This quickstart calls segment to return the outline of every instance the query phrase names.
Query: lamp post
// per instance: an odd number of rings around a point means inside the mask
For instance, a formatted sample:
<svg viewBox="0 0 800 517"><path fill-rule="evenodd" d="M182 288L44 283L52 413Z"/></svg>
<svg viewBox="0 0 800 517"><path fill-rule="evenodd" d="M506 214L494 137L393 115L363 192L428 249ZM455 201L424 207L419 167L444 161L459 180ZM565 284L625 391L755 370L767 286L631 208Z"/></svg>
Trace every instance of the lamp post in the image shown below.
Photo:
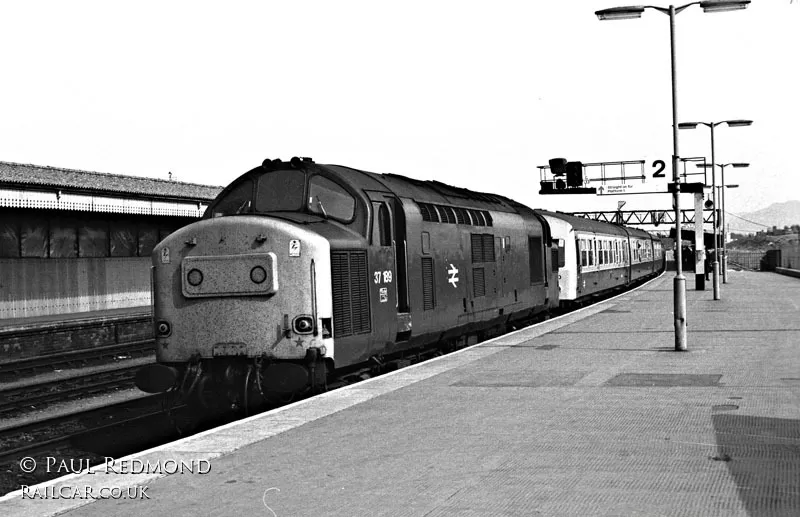
<svg viewBox="0 0 800 517"><path fill-rule="evenodd" d="M718 240L718 224L716 216L718 206L716 197L715 180L715 151L714 128L719 125L726 124L730 127L740 127L752 125L752 120L735 119L716 122L685 122L678 125L678 129L693 129L700 125L704 125L710 128L711 142L712 192L714 208L713 215L714 249L713 276L712 280L713 284L713 300L720 300L719 269L720 271Z"/></svg>
<svg viewBox="0 0 800 517"><path fill-rule="evenodd" d="M728 284L728 250L726 242L727 238L725 228L725 188L738 188L740 185L725 185L725 167L731 166L735 169L746 167L750 167L750 163L744 163L737 162L733 163L721 163L716 164L722 171L722 182L720 186L714 189L715 195L721 199L720 209L719 213L722 220L719 225L722 229L722 284ZM698 163L697 166L706 169L712 166L704 163ZM717 207L715 203L713 214L716 215ZM716 239L716 230L714 234L714 239ZM716 204L716 196L714 201Z"/></svg>
<svg viewBox="0 0 800 517"><path fill-rule="evenodd" d="M721 267L722 273L722 280L723 284L727 283L727 252L726 243L727 237L725 207L725 188L738 188L738 185L726 185L724 173L725 167L731 166L734 168L745 168L749 167L749 163L733 162L735 163L717 164L721 169L721 183L719 190L721 197L720 213L721 217L720 227L722 228L722 248L723 246ZM697 164L698 167L702 167L705 165Z"/></svg>
<svg viewBox="0 0 800 517"><path fill-rule="evenodd" d="M645 9L650 8L669 15L670 25L671 89L672 100L673 140L672 173L674 186L673 201L675 212L676 250L676 275L674 279L674 305L675 351L683 351L687 350L686 337L686 280L682 272L681 228L680 193L678 163L679 156L678 143L677 93L675 39L675 15L692 5L699 4L704 12L718 12L745 9L751 0L716 0L692 2L678 7L671 5L667 8L652 6L629 6L617 7L601 10L594 12L600 20L614 20L640 18Z"/></svg>

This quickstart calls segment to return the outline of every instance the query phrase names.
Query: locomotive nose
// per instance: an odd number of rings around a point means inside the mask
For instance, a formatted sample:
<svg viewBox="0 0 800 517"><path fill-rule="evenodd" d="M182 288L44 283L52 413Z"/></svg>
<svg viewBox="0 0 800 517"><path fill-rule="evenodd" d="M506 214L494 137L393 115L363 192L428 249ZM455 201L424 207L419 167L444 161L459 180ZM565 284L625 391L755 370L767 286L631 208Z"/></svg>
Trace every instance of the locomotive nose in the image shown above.
<svg viewBox="0 0 800 517"><path fill-rule="evenodd" d="M178 371L174 368L161 364L152 364L141 368L137 372L135 378L135 386L146 393L161 393L167 391L176 384L178 376Z"/></svg>

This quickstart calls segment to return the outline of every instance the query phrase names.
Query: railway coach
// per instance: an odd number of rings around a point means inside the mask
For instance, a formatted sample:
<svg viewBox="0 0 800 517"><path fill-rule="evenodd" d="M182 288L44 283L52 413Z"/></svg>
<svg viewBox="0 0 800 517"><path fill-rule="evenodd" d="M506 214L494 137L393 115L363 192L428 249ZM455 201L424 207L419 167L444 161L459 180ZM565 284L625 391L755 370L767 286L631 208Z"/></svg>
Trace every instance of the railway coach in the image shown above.
<svg viewBox="0 0 800 517"><path fill-rule="evenodd" d="M621 290L636 282L652 277L664 270L664 253L660 239L642 230L577 217L557 212L538 210L549 224L553 237L564 250L564 265L559 272L560 303L564 306L578 305L610 292Z"/></svg>
<svg viewBox="0 0 800 517"><path fill-rule="evenodd" d="M324 389L328 372L372 364L381 366L428 347L449 347L465 345L503 331L509 326L540 316L558 306L558 268L561 260L544 215L502 196L479 193L433 181L420 181L397 175L372 173L341 166L316 164L310 159L293 158L290 162L268 159L230 184L207 209L203 220L178 230L157 245L153 253L154 320L158 363L141 369L136 384L147 392L176 391L207 406L247 407L252 401L307 389Z"/></svg>

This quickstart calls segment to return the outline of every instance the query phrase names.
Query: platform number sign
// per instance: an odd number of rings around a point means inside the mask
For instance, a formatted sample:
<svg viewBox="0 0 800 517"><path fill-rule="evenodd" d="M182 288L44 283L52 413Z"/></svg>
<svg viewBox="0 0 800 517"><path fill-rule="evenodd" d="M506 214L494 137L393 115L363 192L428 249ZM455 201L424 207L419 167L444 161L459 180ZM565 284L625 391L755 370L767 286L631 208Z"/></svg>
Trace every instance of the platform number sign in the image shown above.
<svg viewBox="0 0 800 517"><path fill-rule="evenodd" d="M664 171L665 167L665 162L662 160L657 160L653 162L652 166L657 169L653 176L655 178L665 177Z"/></svg>
<svg viewBox="0 0 800 517"><path fill-rule="evenodd" d="M289 257L299 257L301 253L301 247L300 240L294 239L289 241Z"/></svg>

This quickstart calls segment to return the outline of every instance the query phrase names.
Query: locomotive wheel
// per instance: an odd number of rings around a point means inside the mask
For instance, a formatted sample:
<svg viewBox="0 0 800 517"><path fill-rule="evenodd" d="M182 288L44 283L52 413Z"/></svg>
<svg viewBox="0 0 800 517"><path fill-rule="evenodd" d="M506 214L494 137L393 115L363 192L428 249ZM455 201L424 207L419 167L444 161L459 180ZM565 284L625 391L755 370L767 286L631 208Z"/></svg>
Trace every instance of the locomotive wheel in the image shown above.
<svg viewBox="0 0 800 517"><path fill-rule="evenodd" d="M223 413L230 410L230 403L219 395L220 391L214 389L214 384L210 376L204 375L199 380L196 387L189 395L186 401L187 405L195 412L210 416Z"/></svg>

